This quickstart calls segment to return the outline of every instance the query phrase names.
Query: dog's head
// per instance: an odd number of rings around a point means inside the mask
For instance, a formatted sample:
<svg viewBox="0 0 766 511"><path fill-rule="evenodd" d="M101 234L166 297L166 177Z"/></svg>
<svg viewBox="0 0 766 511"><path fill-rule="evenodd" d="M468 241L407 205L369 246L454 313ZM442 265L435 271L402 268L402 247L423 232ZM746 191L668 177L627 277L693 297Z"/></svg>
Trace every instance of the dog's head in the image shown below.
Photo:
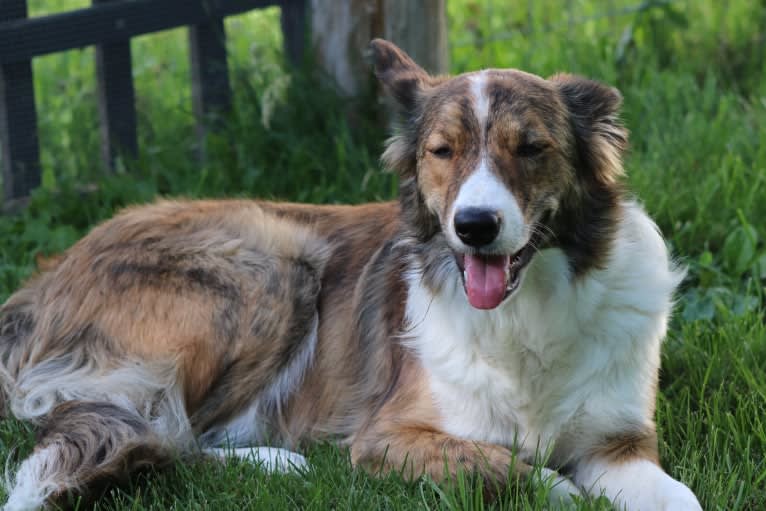
<svg viewBox="0 0 766 511"><path fill-rule="evenodd" d="M540 248L559 247L567 254L573 276L599 265L608 250L616 218L620 195L621 155L627 144L627 132L616 119L622 98L616 89L572 75L557 75L548 80L516 70L487 70L450 77L431 77L398 47L382 39L370 43L377 76L399 106L399 125L383 156L384 163L400 175L402 205L408 225L423 243L438 238L450 253L462 278L470 304L483 310L496 307L519 287L526 266Z"/></svg>

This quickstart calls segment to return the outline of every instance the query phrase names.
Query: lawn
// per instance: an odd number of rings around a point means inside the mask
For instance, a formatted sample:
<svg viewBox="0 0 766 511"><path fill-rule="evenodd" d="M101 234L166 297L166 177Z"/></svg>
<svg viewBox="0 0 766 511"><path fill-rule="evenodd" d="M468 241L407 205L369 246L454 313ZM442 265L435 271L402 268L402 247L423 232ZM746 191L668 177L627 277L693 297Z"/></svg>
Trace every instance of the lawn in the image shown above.
<svg viewBox="0 0 766 511"><path fill-rule="evenodd" d="M762 0L613 1L581 0L508 1L504 0L449 0L451 70L458 72L487 67L517 67L545 76L564 69L615 84L625 94L624 118L631 131L631 150L627 159L628 185L655 218L678 259L689 267L664 351L658 412L661 457L666 470L692 487L705 509L753 510L766 508L766 189L766 3ZM0 300L4 301L33 270L35 256L64 250L96 223L124 205L149 201L156 196L216 197L227 196L263 197L326 203L368 201L394 197L395 177L381 171L378 160L385 134L375 119L379 105L340 98L308 65L298 72L283 66L277 10L271 9L227 20L236 107L224 132L210 138L204 162L196 160L184 32L176 31L138 38L133 45L141 153L137 161L122 161L118 172L106 179L100 167L92 49L39 58L34 64L45 182L21 215L0 217ZM395 474L379 480L351 469L346 452L322 444L308 450L311 467L303 476L269 476L251 465L177 464L168 471L145 473L97 504L97 509L479 509L485 506L473 480L442 488L426 480L406 485ZM28 453L34 432L15 421L0 423L0 456ZM493 509L541 509L542 490L513 485ZM35 15L89 4L88 0L29 0ZM581 509L609 509L607 502L581 502ZM78 189L96 182L99 189L83 199Z"/></svg>

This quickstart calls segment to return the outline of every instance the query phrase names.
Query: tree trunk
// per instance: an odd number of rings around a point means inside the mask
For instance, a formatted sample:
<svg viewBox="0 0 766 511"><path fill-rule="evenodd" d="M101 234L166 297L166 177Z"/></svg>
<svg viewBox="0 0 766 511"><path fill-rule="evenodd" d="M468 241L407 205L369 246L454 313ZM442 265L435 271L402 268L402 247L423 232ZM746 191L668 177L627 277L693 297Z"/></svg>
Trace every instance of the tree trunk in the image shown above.
<svg viewBox="0 0 766 511"><path fill-rule="evenodd" d="M445 73L448 69L446 10L446 0L311 0L312 40L320 65L336 82L345 94L357 95L365 92L370 83L370 66L366 58L368 42L375 37L382 37L395 43L412 56L416 62L432 73Z"/></svg>

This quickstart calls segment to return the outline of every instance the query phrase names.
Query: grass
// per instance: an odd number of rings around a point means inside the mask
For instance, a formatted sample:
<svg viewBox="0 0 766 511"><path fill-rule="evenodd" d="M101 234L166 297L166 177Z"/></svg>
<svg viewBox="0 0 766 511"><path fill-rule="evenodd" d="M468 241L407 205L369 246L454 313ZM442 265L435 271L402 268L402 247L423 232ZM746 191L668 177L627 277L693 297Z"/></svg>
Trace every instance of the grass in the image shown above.
<svg viewBox="0 0 766 511"><path fill-rule="evenodd" d="M449 7L452 69L456 72L486 67L519 67L544 76L565 69L617 85L625 96L624 117L633 134L627 165L630 186L657 221L680 261L690 268L664 348L658 414L664 468L693 487L705 509L757 510L766 502L766 325L764 321L766 246L766 2L691 0L671 3L587 0L516 2L512 10L502 0L450 0ZM380 171L377 161L385 134L373 120L377 106L343 100L309 68L293 73L283 67L277 10L271 9L227 20L236 106L225 133L209 139L206 161L196 161L184 34L177 31L139 38L133 47L142 151L137 161L123 161L120 172L105 179L99 165L92 50L68 52L34 61L45 181L21 216L0 217L0 298L4 300L31 273L35 254L63 251L92 226L126 204L150 201L155 195L264 197L317 202L359 202L393 197L395 178ZM324 444L309 450L311 467L303 477L269 476L249 465L178 464L169 471L142 475L98 504L97 509L224 509L228 508L309 509L479 509L485 506L471 479L443 488L426 481L406 485L395 474L379 480L351 469L346 453ZM500 509L540 509L541 490L515 485L492 507ZM8 420L0 426L0 457L16 446L22 454L32 448L30 429ZM88 4L81 0L30 0L30 9L39 14ZM84 201L77 192L78 184L99 182L99 190ZM581 503L581 509L610 509L604 501Z"/></svg>

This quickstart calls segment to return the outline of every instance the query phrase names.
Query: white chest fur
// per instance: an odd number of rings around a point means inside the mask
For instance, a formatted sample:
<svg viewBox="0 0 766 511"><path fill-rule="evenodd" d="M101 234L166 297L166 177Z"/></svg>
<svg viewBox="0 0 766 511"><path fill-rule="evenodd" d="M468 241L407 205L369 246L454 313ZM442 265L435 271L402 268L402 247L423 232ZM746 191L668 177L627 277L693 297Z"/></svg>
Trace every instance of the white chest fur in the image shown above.
<svg viewBox="0 0 766 511"><path fill-rule="evenodd" d="M671 263L662 240L653 223L637 205L628 202L607 267L572 280L563 251L553 248L535 255L516 294L495 310L481 311L469 306L457 274L437 296L421 285L417 269L410 276L407 310L409 345L415 350L429 376L431 390L441 414L441 428L459 437L518 447L527 458L554 446L559 455L574 455L584 436L608 434L651 422L660 345L670 311L672 293L682 276Z"/></svg>

